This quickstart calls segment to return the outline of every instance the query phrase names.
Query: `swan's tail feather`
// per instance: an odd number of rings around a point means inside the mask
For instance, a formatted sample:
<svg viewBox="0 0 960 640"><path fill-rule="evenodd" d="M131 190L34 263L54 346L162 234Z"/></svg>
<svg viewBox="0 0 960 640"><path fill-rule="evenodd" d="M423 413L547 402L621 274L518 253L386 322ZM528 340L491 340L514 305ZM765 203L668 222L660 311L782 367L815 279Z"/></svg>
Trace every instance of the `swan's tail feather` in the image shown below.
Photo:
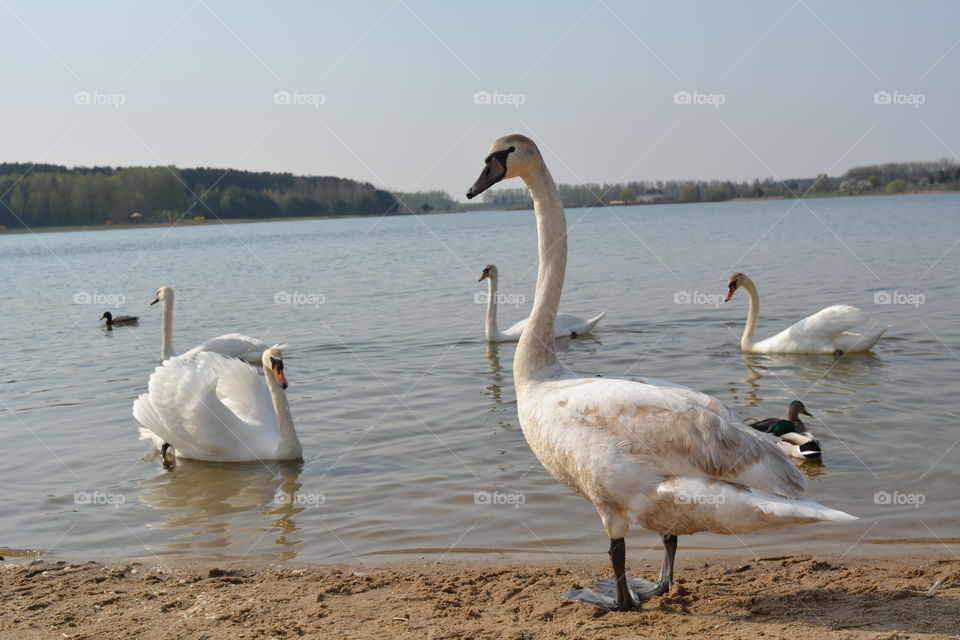
<svg viewBox="0 0 960 640"><path fill-rule="evenodd" d="M585 333L592 331L597 325L605 316L605 312L601 312L600 314L586 321L586 327L583 332Z"/></svg>
<svg viewBox="0 0 960 640"><path fill-rule="evenodd" d="M842 522L856 520L854 516L807 499L781 497L764 491L713 479L684 477L668 479L659 485L657 503L660 508L655 510L657 521L648 521L642 516L643 506L637 519L641 525L652 530L665 531L679 535L704 531L725 534L749 533L757 530L828 521Z"/></svg>
<svg viewBox="0 0 960 640"><path fill-rule="evenodd" d="M871 350L879 340L891 326L885 325L871 331L866 331L860 334L854 333L843 333L837 343L841 351L846 353L853 352L862 352Z"/></svg>
<svg viewBox="0 0 960 640"><path fill-rule="evenodd" d="M885 333L885 332L891 328L891 325L886 325L871 333L864 333L861 337L861 339L864 343L862 347L863 350L868 350L872 348Z"/></svg>
<svg viewBox="0 0 960 640"><path fill-rule="evenodd" d="M138 430L140 434L140 439L148 441L152 443L156 449L160 449L164 443L164 440L150 430L144 427L139 427Z"/></svg>

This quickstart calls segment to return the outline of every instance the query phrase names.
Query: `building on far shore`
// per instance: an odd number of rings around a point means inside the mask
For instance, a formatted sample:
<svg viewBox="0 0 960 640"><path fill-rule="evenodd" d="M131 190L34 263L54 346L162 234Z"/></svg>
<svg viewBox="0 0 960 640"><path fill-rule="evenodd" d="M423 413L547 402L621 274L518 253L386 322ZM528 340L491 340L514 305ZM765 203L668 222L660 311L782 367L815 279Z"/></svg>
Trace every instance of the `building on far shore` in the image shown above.
<svg viewBox="0 0 960 640"><path fill-rule="evenodd" d="M625 200L613 200L608 203L611 205L619 205L642 204L673 202L675 200L664 193L661 189L650 188L645 190L634 199L629 201Z"/></svg>
<svg viewBox="0 0 960 640"><path fill-rule="evenodd" d="M670 202L674 200L661 190L656 188L645 189L645 191L637 197L637 202L644 203L655 203Z"/></svg>

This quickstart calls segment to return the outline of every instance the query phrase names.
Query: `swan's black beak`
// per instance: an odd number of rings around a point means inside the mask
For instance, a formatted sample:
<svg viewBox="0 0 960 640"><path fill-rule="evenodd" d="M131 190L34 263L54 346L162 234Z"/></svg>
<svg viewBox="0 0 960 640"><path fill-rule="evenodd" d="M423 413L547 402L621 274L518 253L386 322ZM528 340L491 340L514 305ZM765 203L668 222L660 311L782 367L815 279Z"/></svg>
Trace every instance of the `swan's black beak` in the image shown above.
<svg viewBox="0 0 960 640"><path fill-rule="evenodd" d="M152 305L158 303L160 300L159 296L156 296L151 303L148 304Z"/></svg>
<svg viewBox="0 0 960 640"><path fill-rule="evenodd" d="M508 154L515 150L513 146L508 149L503 151L491 153L485 160L485 166L480 176L466 194L467 199L472 199L485 191L503 179L507 171L506 163Z"/></svg>

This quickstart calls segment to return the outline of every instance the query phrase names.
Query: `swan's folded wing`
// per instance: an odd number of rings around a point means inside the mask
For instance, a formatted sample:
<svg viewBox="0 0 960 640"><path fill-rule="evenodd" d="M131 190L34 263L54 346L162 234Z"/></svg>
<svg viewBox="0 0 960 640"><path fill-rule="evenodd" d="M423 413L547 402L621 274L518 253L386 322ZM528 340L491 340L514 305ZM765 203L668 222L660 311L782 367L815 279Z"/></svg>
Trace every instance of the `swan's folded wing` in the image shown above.
<svg viewBox="0 0 960 640"><path fill-rule="evenodd" d="M237 333L229 333L206 341L183 354L185 356L192 356L202 352L213 352L229 358L237 358L255 364L260 364L263 351L270 346L265 343L252 337Z"/></svg>
<svg viewBox="0 0 960 640"><path fill-rule="evenodd" d="M275 420L275 411L265 381L256 368L236 358L224 357L214 353L202 355L206 365L213 369L217 377L216 397L237 417L244 422L267 430Z"/></svg>
<svg viewBox="0 0 960 640"><path fill-rule="evenodd" d="M585 427L605 432L616 446L637 462L649 465L650 469L664 476L694 476L714 478L764 490L780 496L799 497L806 491L805 477L779 448L777 439L726 419L699 402L691 394L668 387L623 380L594 378L557 381L546 400L556 399L554 416L544 415L540 418L558 420L568 424L573 421Z"/></svg>
<svg viewBox="0 0 960 640"><path fill-rule="evenodd" d="M787 331L791 338L801 343L808 340L831 340L840 334L863 324L867 321L867 316L861 309L847 305L834 305L826 308L792 325Z"/></svg>

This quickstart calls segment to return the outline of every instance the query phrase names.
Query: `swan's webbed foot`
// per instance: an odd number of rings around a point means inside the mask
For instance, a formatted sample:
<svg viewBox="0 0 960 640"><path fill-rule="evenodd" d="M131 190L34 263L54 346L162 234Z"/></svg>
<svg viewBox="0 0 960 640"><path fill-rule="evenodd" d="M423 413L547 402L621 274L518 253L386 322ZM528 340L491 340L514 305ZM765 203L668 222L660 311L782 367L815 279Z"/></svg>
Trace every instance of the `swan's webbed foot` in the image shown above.
<svg viewBox="0 0 960 640"><path fill-rule="evenodd" d="M160 450L160 454L162 463L165 468L172 468L174 464L175 457L172 455L168 456L168 451L173 447L168 443L164 442Z"/></svg>
<svg viewBox="0 0 960 640"><path fill-rule="evenodd" d="M638 608L643 601L667 593L672 585L673 565L677 542L677 536L663 534L662 538L665 549L665 555L658 582L652 582L636 578L630 578L625 575L625 544L623 538L611 540L610 554L615 577L596 580L592 586L571 590L561 594L562 598L576 602L583 602L610 611L627 611Z"/></svg>

